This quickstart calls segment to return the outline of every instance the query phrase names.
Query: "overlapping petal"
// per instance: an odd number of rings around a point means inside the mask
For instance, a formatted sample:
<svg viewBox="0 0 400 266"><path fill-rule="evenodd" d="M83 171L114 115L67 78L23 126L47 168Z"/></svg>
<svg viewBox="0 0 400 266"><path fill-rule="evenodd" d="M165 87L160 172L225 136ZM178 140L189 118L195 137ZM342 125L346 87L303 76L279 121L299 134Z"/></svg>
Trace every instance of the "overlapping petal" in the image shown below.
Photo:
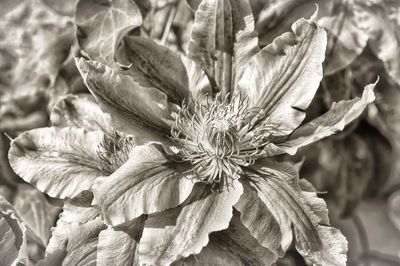
<svg viewBox="0 0 400 266"><path fill-rule="evenodd" d="M26 228L22 220L15 211L11 204L5 200L1 195L0 198L0 252L1 264L7 266L11 265L24 264L28 263L28 259L26 251Z"/></svg>
<svg viewBox="0 0 400 266"><path fill-rule="evenodd" d="M238 214L234 213L228 229L210 234L210 240L207 246L203 248L200 253L181 260L173 264L174 266L183 265L233 265L237 266L246 265L257 265L261 266L270 265L275 261L277 256L267 249L259 244L257 240L251 236L249 231L242 225Z"/></svg>
<svg viewBox="0 0 400 266"><path fill-rule="evenodd" d="M331 109L327 112L319 117L301 126L292 133L287 141L286 141L277 145L281 151L294 155L300 147L310 144L344 129L344 127L361 115L369 103L373 102L375 100L375 96L373 90L376 84L371 84L365 87L363 94L361 98L357 97L351 100L346 100L333 103Z"/></svg>
<svg viewBox="0 0 400 266"><path fill-rule="evenodd" d="M199 65L205 72L210 79L215 91L220 91L225 95L232 92L243 72L246 62L259 50L257 37L254 31L254 21L250 7L246 1L224 0L203 0L200 4L197 9L187 52L189 57Z"/></svg>
<svg viewBox="0 0 400 266"><path fill-rule="evenodd" d="M170 134L170 129L169 124L173 123L172 112L177 110L178 106L170 102L166 94L151 85L144 79L142 85L130 75L134 72L115 70L97 62L80 59L77 64L87 86L100 104L104 111L110 114L113 119L113 125L116 129L138 136L145 136L155 134L164 136Z"/></svg>
<svg viewBox="0 0 400 266"><path fill-rule="evenodd" d="M315 263L321 265L345 265L346 261L347 243L345 238L341 235L340 231L329 226L327 218L327 208L323 201L316 197L315 191L302 191L300 187L296 170L289 163L279 163L266 160L257 163L248 174L252 181L247 184L251 187L247 189L256 191L258 196L261 201L257 205L265 204L261 208L267 208L270 212L263 215L268 216L272 214L272 218L276 221L264 226L279 226L276 228L267 230L276 232L274 238L281 239L281 247L285 252L289 245L294 233L295 246L301 254L310 259ZM248 227L253 236L260 238L260 234L258 230L253 231L255 227ZM242 208L242 217L249 217L251 210ZM247 227L248 223L248 219L242 219ZM268 249L272 249L271 245L267 244ZM279 253L276 249L274 252Z"/></svg>
<svg viewBox="0 0 400 266"><path fill-rule="evenodd" d="M187 257L193 254L198 254L209 241L209 234L213 232L227 229L233 214L233 206L238 200L242 193L242 186L236 179L229 191L226 187L221 192L212 191L209 186L203 184L199 184L194 188L192 193L185 203L181 207L172 209L149 217L144 229L142 238L139 245L139 256L141 264L154 265L169 265L181 258Z"/></svg>
<svg viewBox="0 0 400 266"><path fill-rule="evenodd" d="M99 105L92 100L88 97L79 96L75 95L68 95L58 100L58 101L53 108L50 117L51 122L53 126L60 127L71 127L82 128L88 131L94 131L98 130L106 133L111 134L113 130L111 124L111 118L109 114L105 113L100 109Z"/></svg>
<svg viewBox="0 0 400 266"><path fill-rule="evenodd" d="M82 129L74 128L40 128L25 132L12 141L9 153L9 157L11 165L15 172L28 182L35 186L41 191L46 193L50 196L59 198L74 197L86 190L90 189L96 177L102 175L100 165L101 162L98 154L99 146L104 141L104 133L97 131L87 132Z"/></svg>
<svg viewBox="0 0 400 266"><path fill-rule="evenodd" d="M279 129L276 134L282 135L289 134L298 127L305 117L305 112L314 96L322 78L322 63L325 57L326 39L326 34L324 30L318 27L313 16L310 20L301 19L295 22L292 26L292 32L285 33L275 39L272 44L268 45L259 52L250 60L242 77L239 83L239 91L249 98L251 106L261 108L268 119L269 124Z"/></svg>
<svg viewBox="0 0 400 266"><path fill-rule="evenodd" d="M176 207L184 201L190 194L194 185L194 181L190 177L185 171L189 169L187 164L170 160L161 145L157 144L146 144L148 145L136 146L131 152L130 157L127 162L111 175L107 177L99 177L93 187L94 198L93 202L101 211L102 216L108 224L115 225L121 224L137 218L143 214L149 214Z"/></svg>

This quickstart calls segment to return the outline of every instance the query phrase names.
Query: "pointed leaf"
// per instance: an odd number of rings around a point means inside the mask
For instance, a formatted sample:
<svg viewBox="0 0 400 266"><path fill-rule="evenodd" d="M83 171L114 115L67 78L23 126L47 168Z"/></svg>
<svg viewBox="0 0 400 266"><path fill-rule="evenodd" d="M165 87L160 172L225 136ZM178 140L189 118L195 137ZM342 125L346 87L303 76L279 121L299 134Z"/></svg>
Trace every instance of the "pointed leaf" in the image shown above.
<svg viewBox="0 0 400 266"><path fill-rule="evenodd" d="M75 22L77 26L77 36L80 47L86 53L90 59L95 60L110 66L114 65L114 59L116 50L122 38L131 30L141 25L142 19L140 11L134 1L114 0L81 0L77 3L75 15Z"/></svg>

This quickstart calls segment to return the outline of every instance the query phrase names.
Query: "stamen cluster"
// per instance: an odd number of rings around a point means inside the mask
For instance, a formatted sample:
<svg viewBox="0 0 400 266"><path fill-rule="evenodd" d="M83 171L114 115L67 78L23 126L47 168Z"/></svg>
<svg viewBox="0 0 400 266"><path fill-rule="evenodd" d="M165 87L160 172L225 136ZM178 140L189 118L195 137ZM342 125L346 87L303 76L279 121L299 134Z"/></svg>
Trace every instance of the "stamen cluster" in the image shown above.
<svg viewBox="0 0 400 266"><path fill-rule="evenodd" d="M184 161L189 161L192 165L192 171L197 179L207 183L229 186L231 181L240 177L244 168L254 163L255 159L259 158L263 154L263 150L268 141L269 132L268 125L265 121L261 122L262 110L255 108L250 108L248 99L236 94L228 102L228 97L222 100L217 96L212 99L208 97L195 101L195 100L184 104L175 121L175 124L171 131L173 139L180 149L181 157Z"/></svg>

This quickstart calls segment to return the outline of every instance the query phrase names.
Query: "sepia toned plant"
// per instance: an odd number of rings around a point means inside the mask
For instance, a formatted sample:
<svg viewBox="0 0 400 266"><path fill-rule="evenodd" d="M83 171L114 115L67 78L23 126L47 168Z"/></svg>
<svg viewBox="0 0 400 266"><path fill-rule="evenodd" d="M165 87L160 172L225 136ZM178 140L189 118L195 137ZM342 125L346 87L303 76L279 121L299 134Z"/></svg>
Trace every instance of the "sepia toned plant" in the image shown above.
<svg viewBox="0 0 400 266"><path fill-rule="evenodd" d="M132 34L132 30L142 22L140 9L133 1L78 1L76 12L77 37L84 56L74 60L92 96L65 96L55 104L50 116L52 126L26 131L12 141L9 156L11 166L23 179L51 197L63 200L64 207L46 249L46 256L40 265L272 265L293 246L304 257L317 265L346 265L347 241L340 231L330 226L327 206L308 181L299 178L298 165L282 160L281 154L295 155L298 149L336 133L357 118L374 99L374 84L366 85L361 97L335 102L327 112L305 123L306 113L322 80L327 41L326 32L316 23L317 11L310 19L300 19L293 23L290 31L280 35L264 48L260 48L251 8L246 0L203 0L197 7L186 54L179 54L149 38Z"/></svg>

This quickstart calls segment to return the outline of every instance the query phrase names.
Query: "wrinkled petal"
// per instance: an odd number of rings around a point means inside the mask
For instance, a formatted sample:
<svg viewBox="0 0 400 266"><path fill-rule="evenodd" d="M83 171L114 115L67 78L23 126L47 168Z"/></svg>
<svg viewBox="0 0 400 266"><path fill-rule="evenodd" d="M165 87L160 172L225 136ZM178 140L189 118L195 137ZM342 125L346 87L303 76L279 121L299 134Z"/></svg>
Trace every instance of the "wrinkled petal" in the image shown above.
<svg viewBox="0 0 400 266"><path fill-rule="evenodd" d="M84 79L85 83L100 104L104 111L110 114L113 120L113 126L117 129L134 135L140 137L145 137L149 135L156 134L164 136L170 134L170 129L169 124L173 123L173 119L171 113L178 110L178 106L169 102L166 94L156 88L149 86L142 86L131 76L127 72L114 70L97 62L81 59L77 61L77 65Z"/></svg>
<svg viewBox="0 0 400 266"><path fill-rule="evenodd" d="M169 101L179 105L187 98L189 93L188 86L189 82L185 67L179 55L168 48L158 44L150 39L141 37L129 36L124 39L125 41L127 53L127 58L130 64L130 73L135 81L143 86L150 86L156 88L167 96Z"/></svg>
<svg viewBox="0 0 400 266"><path fill-rule="evenodd" d="M63 198L76 196L80 193L91 188L95 178L101 175L100 166L101 162L98 153L98 149L104 138L104 134L98 131L86 132L82 129L72 128L40 128L25 132L12 141L9 153L10 163L15 172L28 182L35 186L41 191L52 197Z"/></svg>
<svg viewBox="0 0 400 266"><path fill-rule="evenodd" d="M26 230L25 226L22 220L15 211L11 204L5 200L1 195L0 198L0 252L1 264L7 266L12 265L16 265L21 263L25 265L28 261L26 250L26 238L25 234Z"/></svg>
<svg viewBox="0 0 400 266"><path fill-rule="evenodd" d="M198 254L209 241L209 234L213 232L222 230L227 228L232 217L233 206L239 199L242 192L242 186L236 179L233 183L233 188L225 189L221 192L211 191L209 186L201 184L194 189L186 204L184 203L181 208L172 209L150 217L146 223L142 238L139 245L139 259L141 264L156 265L169 265L181 258L187 257L193 254Z"/></svg>
<svg viewBox="0 0 400 266"><path fill-rule="evenodd" d="M333 103L331 108L328 112L296 129L290 136L288 140L282 143L278 144L279 149L283 152L294 155L300 147L310 144L344 129L344 127L357 118L363 112L367 105L375 100L375 96L373 90L376 84L371 84L365 87L362 97Z"/></svg>
<svg viewBox="0 0 400 266"><path fill-rule="evenodd" d="M174 264L174 266L185 265L230 265L235 266L248 265L261 266L270 265L278 258L273 253L259 244L256 239L252 237L247 229L242 225L237 213L233 217L228 228L228 229L210 234L210 240L206 247L204 247L200 253L181 260Z"/></svg>
<svg viewBox="0 0 400 266"><path fill-rule="evenodd" d="M56 226L52 230L52 236L46 249L46 258L39 263L40 266L67 265L69 266L86 265L95 265L96 263L98 236L100 232L106 228L101 219L97 210L91 207L78 207L67 203L64 206L64 210L61 214Z"/></svg>
<svg viewBox="0 0 400 266"><path fill-rule="evenodd" d="M212 95L212 91L208 78L205 73L200 67L200 66L190 59L184 56L182 56L182 61L185 66L187 72L189 84L189 88L191 93L191 95L194 99L199 98L201 98L201 96Z"/></svg>
<svg viewBox="0 0 400 266"><path fill-rule="evenodd" d="M240 0L204 0L199 5L195 15L195 20L193 25L187 53L189 57L199 65L205 72L210 79L213 86L217 86L216 90L221 91L223 95L233 92L234 88L242 74L246 63L259 49L257 36L254 30L254 21L250 7L246 1Z"/></svg>
<svg viewBox="0 0 400 266"><path fill-rule="evenodd" d="M111 265L138 265L138 244L142 234L146 217L142 216L137 219L128 223L128 224L121 228L109 228L100 232L98 241L97 258L97 265L102 265L106 266Z"/></svg>
<svg viewBox="0 0 400 266"><path fill-rule="evenodd" d="M142 17L139 9L134 1L115 0L111 1L107 0L81 0L77 3L75 15L75 23L77 27L77 36L78 42L82 50L92 59L111 66L114 62L115 53L118 45L123 37L131 30L141 25L142 21Z"/></svg>
<svg viewBox="0 0 400 266"><path fill-rule="evenodd" d="M347 242L343 235L336 229L329 226L327 218L327 209L325 203L317 197L315 191L309 191L311 187L307 186L307 191L302 191L299 184L297 170L287 163L280 163L264 160L254 165L252 170L247 173L249 177L252 181L246 184L251 187L247 190L254 190L269 212L261 216L271 215L278 223L270 223L264 227L279 225L278 228L268 229L277 233L273 238L281 239L281 247L284 252L289 246L289 241L294 236L295 245L298 251L304 256L319 265L346 265ZM260 234L258 230L252 231L252 227L248 227L253 236L260 238ZM242 218L251 215L248 210L242 208ZM249 218L242 220L247 227ZM272 249L271 245L267 244L268 249Z"/></svg>
<svg viewBox="0 0 400 266"><path fill-rule="evenodd" d="M261 108L268 122L276 128L279 135L289 134L297 127L298 127L305 117L305 112L314 96L322 78L322 63L325 57L326 39L326 34L324 30L318 27L313 17L309 20L301 19L295 22L292 26L292 32L285 33L275 39L272 44L268 45L259 52L250 60L239 84L239 91L249 98L251 106Z"/></svg>
<svg viewBox="0 0 400 266"><path fill-rule="evenodd" d="M190 194L194 185L194 181L190 179L185 172L188 168L187 165L169 160L162 147L156 144L148 144L150 145L137 146L132 150L128 161L110 176L98 178L92 189L94 194L93 204L99 207L103 217L108 224L117 225L134 219L144 214L148 214L158 212L175 207L182 203Z"/></svg>
<svg viewBox="0 0 400 266"><path fill-rule="evenodd" d="M110 115L105 113L100 109L99 105L87 97L80 96L74 95L68 95L58 100L58 101L53 108L50 117L51 122L53 126L60 127L71 127L82 128L88 131L94 131L99 130L111 134L112 132L111 119Z"/></svg>
<svg viewBox="0 0 400 266"><path fill-rule="evenodd" d="M50 204L44 195L39 191L26 184L19 184L15 198L14 205L16 210L20 215L22 219L25 223L28 230L28 235L42 245L46 246L51 234L50 230L52 226L53 226L60 211L60 209Z"/></svg>

